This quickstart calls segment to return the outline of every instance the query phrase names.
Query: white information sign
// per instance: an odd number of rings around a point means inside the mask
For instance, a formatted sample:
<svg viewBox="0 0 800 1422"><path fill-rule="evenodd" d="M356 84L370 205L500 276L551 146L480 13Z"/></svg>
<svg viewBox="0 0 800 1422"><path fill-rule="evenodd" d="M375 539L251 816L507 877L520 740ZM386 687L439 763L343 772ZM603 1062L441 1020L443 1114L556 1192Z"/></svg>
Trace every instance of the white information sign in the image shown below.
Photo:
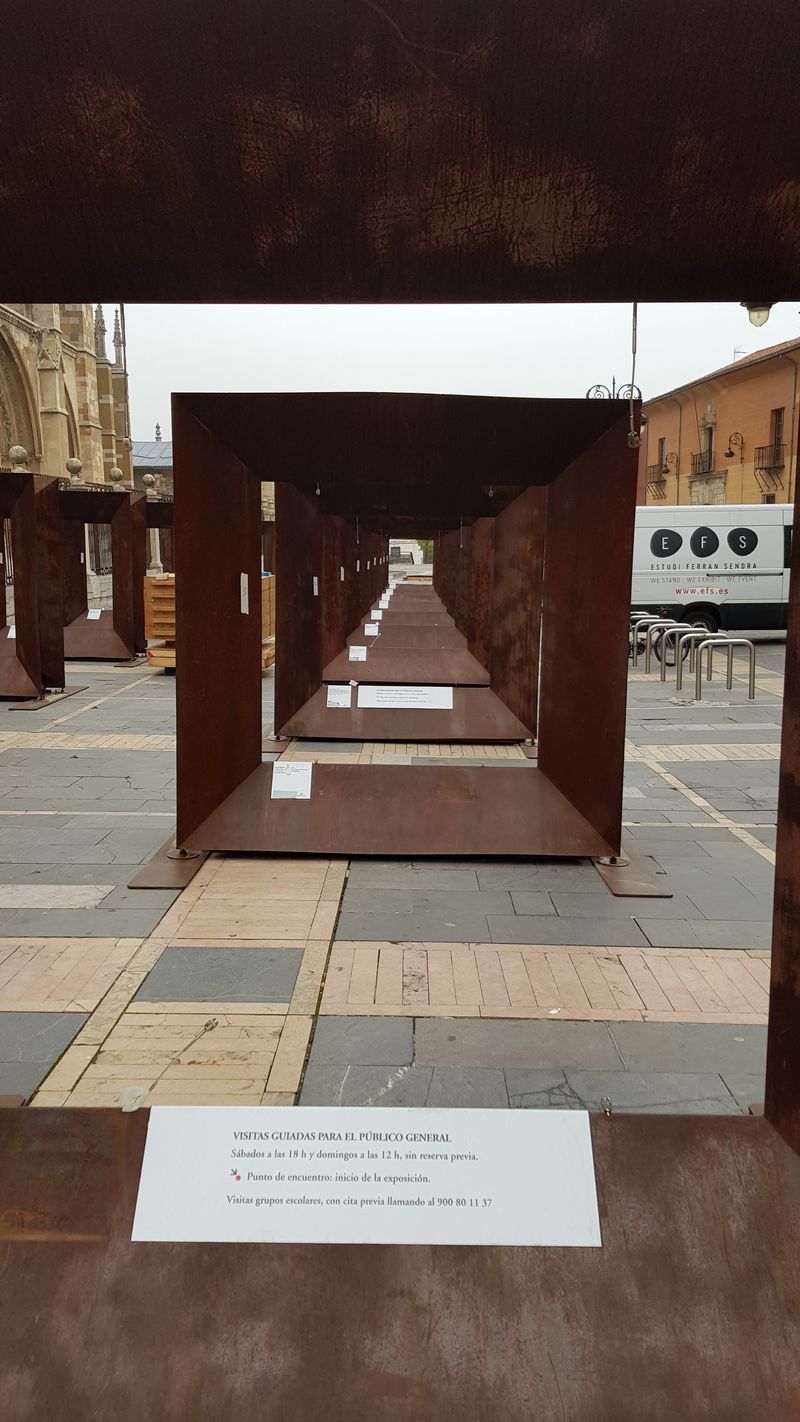
<svg viewBox="0 0 800 1422"><path fill-rule="evenodd" d="M430 709L453 710L453 687L439 686L372 685L360 685L358 695L358 708L411 709Z"/></svg>
<svg viewBox="0 0 800 1422"><path fill-rule="evenodd" d="M373 609L370 614L372 620L377 621L381 621L383 616L383 611L380 607L377 609Z"/></svg>
<svg viewBox="0 0 800 1422"><path fill-rule="evenodd" d="M16 639L16 628L14 624L8 626L7 639Z"/></svg>
<svg viewBox="0 0 800 1422"><path fill-rule="evenodd" d="M349 646L348 651L348 659L352 662L365 662L367 659L367 647L362 645L354 644Z"/></svg>
<svg viewBox="0 0 800 1422"><path fill-rule="evenodd" d="M342 685L329 685L327 688L327 698L326 703L328 708L350 708L352 699L352 688L349 683Z"/></svg>
<svg viewBox="0 0 800 1422"><path fill-rule="evenodd" d="M312 762L279 761L273 763L271 799L311 799Z"/></svg>
<svg viewBox="0 0 800 1422"><path fill-rule="evenodd" d="M133 1241L188 1242L296 1242L599 1247L601 1243L589 1119L586 1112L348 1108L207 1107L151 1107L132 1235Z"/></svg>
<svg viewBox="0 0 800 1422"><path fill-rule="evenodd" d="M369 622L364 624L364 632L365 636L370 636L374 637L379 635L379 627L377 622Z"/></svg>
<svg viewBox="0 0 800 1422"><path fill-rule="evenodd" d="M344 566L340 565L340 581L344 582L345 578L345 571Z"/></svg>
<svg viewBox="0 0 800 1422"><path fill-rule="evenodd" d="M249 578L247 573L240 573L240 612L243 614L249 614Z"/></svg>
<svg viewBox="0 0 800 1422"><path fill-rule="evenodd" d="M313 576L312 581L313 596L319 596L319 581L317 576Z"/></svg>
<svg viewBox="0 0 800 1422"><path fill-rule="evenodd" d="M100 620L102 613L102 609L90 609L87 613L87 620L95 621Z"/></svg>

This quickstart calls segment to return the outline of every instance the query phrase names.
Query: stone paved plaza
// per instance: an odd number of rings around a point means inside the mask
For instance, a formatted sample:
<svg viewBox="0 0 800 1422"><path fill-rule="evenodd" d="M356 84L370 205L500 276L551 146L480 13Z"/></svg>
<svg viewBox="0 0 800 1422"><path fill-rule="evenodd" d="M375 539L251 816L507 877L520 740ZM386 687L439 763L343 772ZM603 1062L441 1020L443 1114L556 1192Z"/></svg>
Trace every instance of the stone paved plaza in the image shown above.
<svg viewBox="0 0 800 1422"><path fill-rule="evenodd" d="M535 1107L611 1104L617 1110L742 1113L762 1101L783 661L780 643L759 646L757 700L748 703L744 663L738 663L731 693L718 677L699 703L640 671L630 673L625 802L626 846L673 897L615 897L591 862L299 860L210 856L183 893L127 889L129 878L175 828L174 679L143 666L71 664L68 681L83 690L26 715L6 702L0 712L0 1093L42 1105L158 1102ZM287 744L284 756L353 761L489 761L521 775L531 763L519 747L323 743ZM264 678L264 736L272 729L272 674Z"/></svg>

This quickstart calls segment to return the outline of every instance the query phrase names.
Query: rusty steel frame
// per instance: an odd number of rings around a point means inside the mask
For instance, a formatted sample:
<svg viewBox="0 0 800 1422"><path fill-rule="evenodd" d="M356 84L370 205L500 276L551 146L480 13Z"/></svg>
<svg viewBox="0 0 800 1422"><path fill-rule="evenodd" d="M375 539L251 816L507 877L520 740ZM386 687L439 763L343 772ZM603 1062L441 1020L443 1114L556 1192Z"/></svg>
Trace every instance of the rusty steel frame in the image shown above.
<svg viewBox="0 0 800 1422"><path fill-rule="evenodd" d="M8 637L9 627L4 596L0 619L0 698L40 698L47 688L63 689L65 681L61 597L58 573L59 557L58 480L18 470L0 474L0 518L10 520L14 570L15 638Z"/></svg>
<svg viewBox="0 0 800 1422"><path fill-rule="evenodd" d="M146 650L144 627L144 580L146 573L147 500L143 494L98 486L84 489L61 489L59 497L61 580L63 603L65 657L69 659L110 660L129 660ZM99 619L88 621L88 569L85 559L85 526L94 523L110 525L112 558L112 610L104 611Z"/></svg>

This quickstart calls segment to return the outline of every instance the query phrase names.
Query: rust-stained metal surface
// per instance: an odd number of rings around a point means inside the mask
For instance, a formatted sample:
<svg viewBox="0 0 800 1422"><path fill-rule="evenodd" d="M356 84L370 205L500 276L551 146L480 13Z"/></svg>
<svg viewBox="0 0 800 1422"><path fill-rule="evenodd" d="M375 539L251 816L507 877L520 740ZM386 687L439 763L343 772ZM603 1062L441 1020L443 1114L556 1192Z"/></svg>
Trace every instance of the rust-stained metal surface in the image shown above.
<svg viewBox="0 0 800 1422"><path fill-rule="evenodd" d="M493 765L393 765L373 762L369 764L318 763L314 767L310 800L270 799L273 763L262 763L194 832L180 842L187 847L224 851L419 858L432 856L551 857L591 857L608 854L611 847L534 764L514 769Z"/></svg>
<svg viewBox="0 0 800 1422"><path fill-rule="evenodd" d="M416 302L736 300L762 290L785 297L797 287L795 188L800 141L794 59L800 48L800 16L794 0L720 6L713 0L673 0L670 5L581 0L387 0L382 6L350 0L272 1L140 0L129 6L79 0L58 10L44 0L27 0L4 37L5 215L0 239L0 267L11 290L33 292L46 280L58 291L110 290L129 301ZM71 213L57 244L49 240L53 212ZM663 57L664 86L657 86L644 56ZM167 82L154 56L179 56Z"/></svg>
<svg viewBox="0 0 800 1422"><path fill-rule="evenodd" d="M363 639L369 648L366 662L349 662L347 652L342 652L323 668L322 678L326 681L350 680L373 683L402 683L414 685L455 685L476 686L489 685L489 674L476 661L466 649L432 648L383 648L379 637Z"/></svg>
<svg viewBox="0 0 800 1422"><path fill-rule="evenodd" d="M800 1163L765 1119L641 1115L591 1119L603 1246L599 1249L280 1245L131 1244L130 1235L148 1112L123 1113L102 1109L6 1110L0 1114L0 1269L0 1353L4 1417L10 1422L95 1422L219 1422L219 1417L267 1417L274 1422L320 1417L327 1422L421 1422L440 1416L486 1422L787 1422L797 1414L800 1343Z"/></svg>
<svg viewBox="0 0 800 1422"><path fill-rule="evenodd" d="M621 833L627 667L627 639L638 450L628 449L625 422L621 421L574 462L548 490L546 557L544 567L538 765L618 852Z"/></svg>
<svg viewBox="0 0 800 1422"><path fill-rule="evenodd" d="M42 656L42 633L53 634L47 619L48 605L40 602L41 581L47 565L47 553L48 513L52 515L52 503L46 504L45 488L56 481L41 479L26 471L13 471L0 474L0 518L10 520L14 576L14 628L7 623L4 582L0 622L0 698L39 698L47 684L44 674Z"/></svg>
<svg viewBox="0 0 800 1422"><path fill-rule="evenodd" d="M64 654L67 659L129 660L146 645L144 636L143 581L146 565L146 500L141 493L99 487L83 489L60 489L59 496L62 602L64 622ZM99 619L87 620L87 569L85 561L85 524L109 524L111 536L112 609L103 611Z"/></svg>
<svg viewBox="0 0 800 1422"><path fill-rule="evenodd" d="M260 481L177 401L173 400L173 440L177 568L176 577L177 674L176 679L178 815L178 844L261 762L261 600ZM241 574L248 578L250 615L241 613Z"/></svg>
<svg viewBox="0 0 800 1422"><path fill-rule="evenodd" d="M323 686L282 728L283 735L316 740L321 739L396 742L513 742L529 737L532 733L508 709L489 687L454 687L453 711L357 709L355 690L351 709L328 709L326 703L327 687Z"/></svg>
<svg viewBox="0 0 800 1422"><path fill-rule="evenodd" d="M63 688L65 683L64 641L63 630L64 623L60 571L60 532L58 479L36 476L34 480L37 535L37 593L42 679L45 688Z"/></svg>
<svg viewBox="0 0 800 1422"><path fill-rule="evenodd" d="M138 868L128 883L128 888L181 890L189 884L203 864L207 856L203 852L181 857L176 856L176 838L172 834L155 852L150 858Z"/></svg>
<svg viewBox="0 0 800 1422"><path fill-rule="evenodd" d="M800 502L795 501L786 647L777 830L768 1045L765 1102L765 1114L796 1152L800 1153Z"/></svg>

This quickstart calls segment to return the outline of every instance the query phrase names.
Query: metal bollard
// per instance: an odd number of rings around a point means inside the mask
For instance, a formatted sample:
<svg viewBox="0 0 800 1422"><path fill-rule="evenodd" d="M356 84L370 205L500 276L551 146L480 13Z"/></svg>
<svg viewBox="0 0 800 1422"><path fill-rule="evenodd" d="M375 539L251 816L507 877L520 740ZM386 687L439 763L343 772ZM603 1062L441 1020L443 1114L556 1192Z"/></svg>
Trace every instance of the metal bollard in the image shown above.
<svg viewBox="0 0 800 1422"><path fill-rule="evenodd" d="M720 637L708 638L698 648L695 689L695 700L701 700L702 680L702 659L704 650L708 649L708 668L712 666L714 647L724 647L727 651L726 688L731 691L733 678L733 651L736 646L748 647L749 666L748 689L748 699L755 700L755 646L749 639ZM710 669L706 678L710 681Z"/></svg>
<svg viewBox="0 0 800 1422"><path fill-rule="evenodd" d="M685 631L685 624L681 622L675 622L672 626L665 629L661 634L662 652L660 659L660 679L662 683L666 683L666 675L667 663L666 659L667 639L671 636L675 636L676 640L675 646L676 650L676 665L679 654L679 648L682 644L683 639L680 634Z"/></svg>

